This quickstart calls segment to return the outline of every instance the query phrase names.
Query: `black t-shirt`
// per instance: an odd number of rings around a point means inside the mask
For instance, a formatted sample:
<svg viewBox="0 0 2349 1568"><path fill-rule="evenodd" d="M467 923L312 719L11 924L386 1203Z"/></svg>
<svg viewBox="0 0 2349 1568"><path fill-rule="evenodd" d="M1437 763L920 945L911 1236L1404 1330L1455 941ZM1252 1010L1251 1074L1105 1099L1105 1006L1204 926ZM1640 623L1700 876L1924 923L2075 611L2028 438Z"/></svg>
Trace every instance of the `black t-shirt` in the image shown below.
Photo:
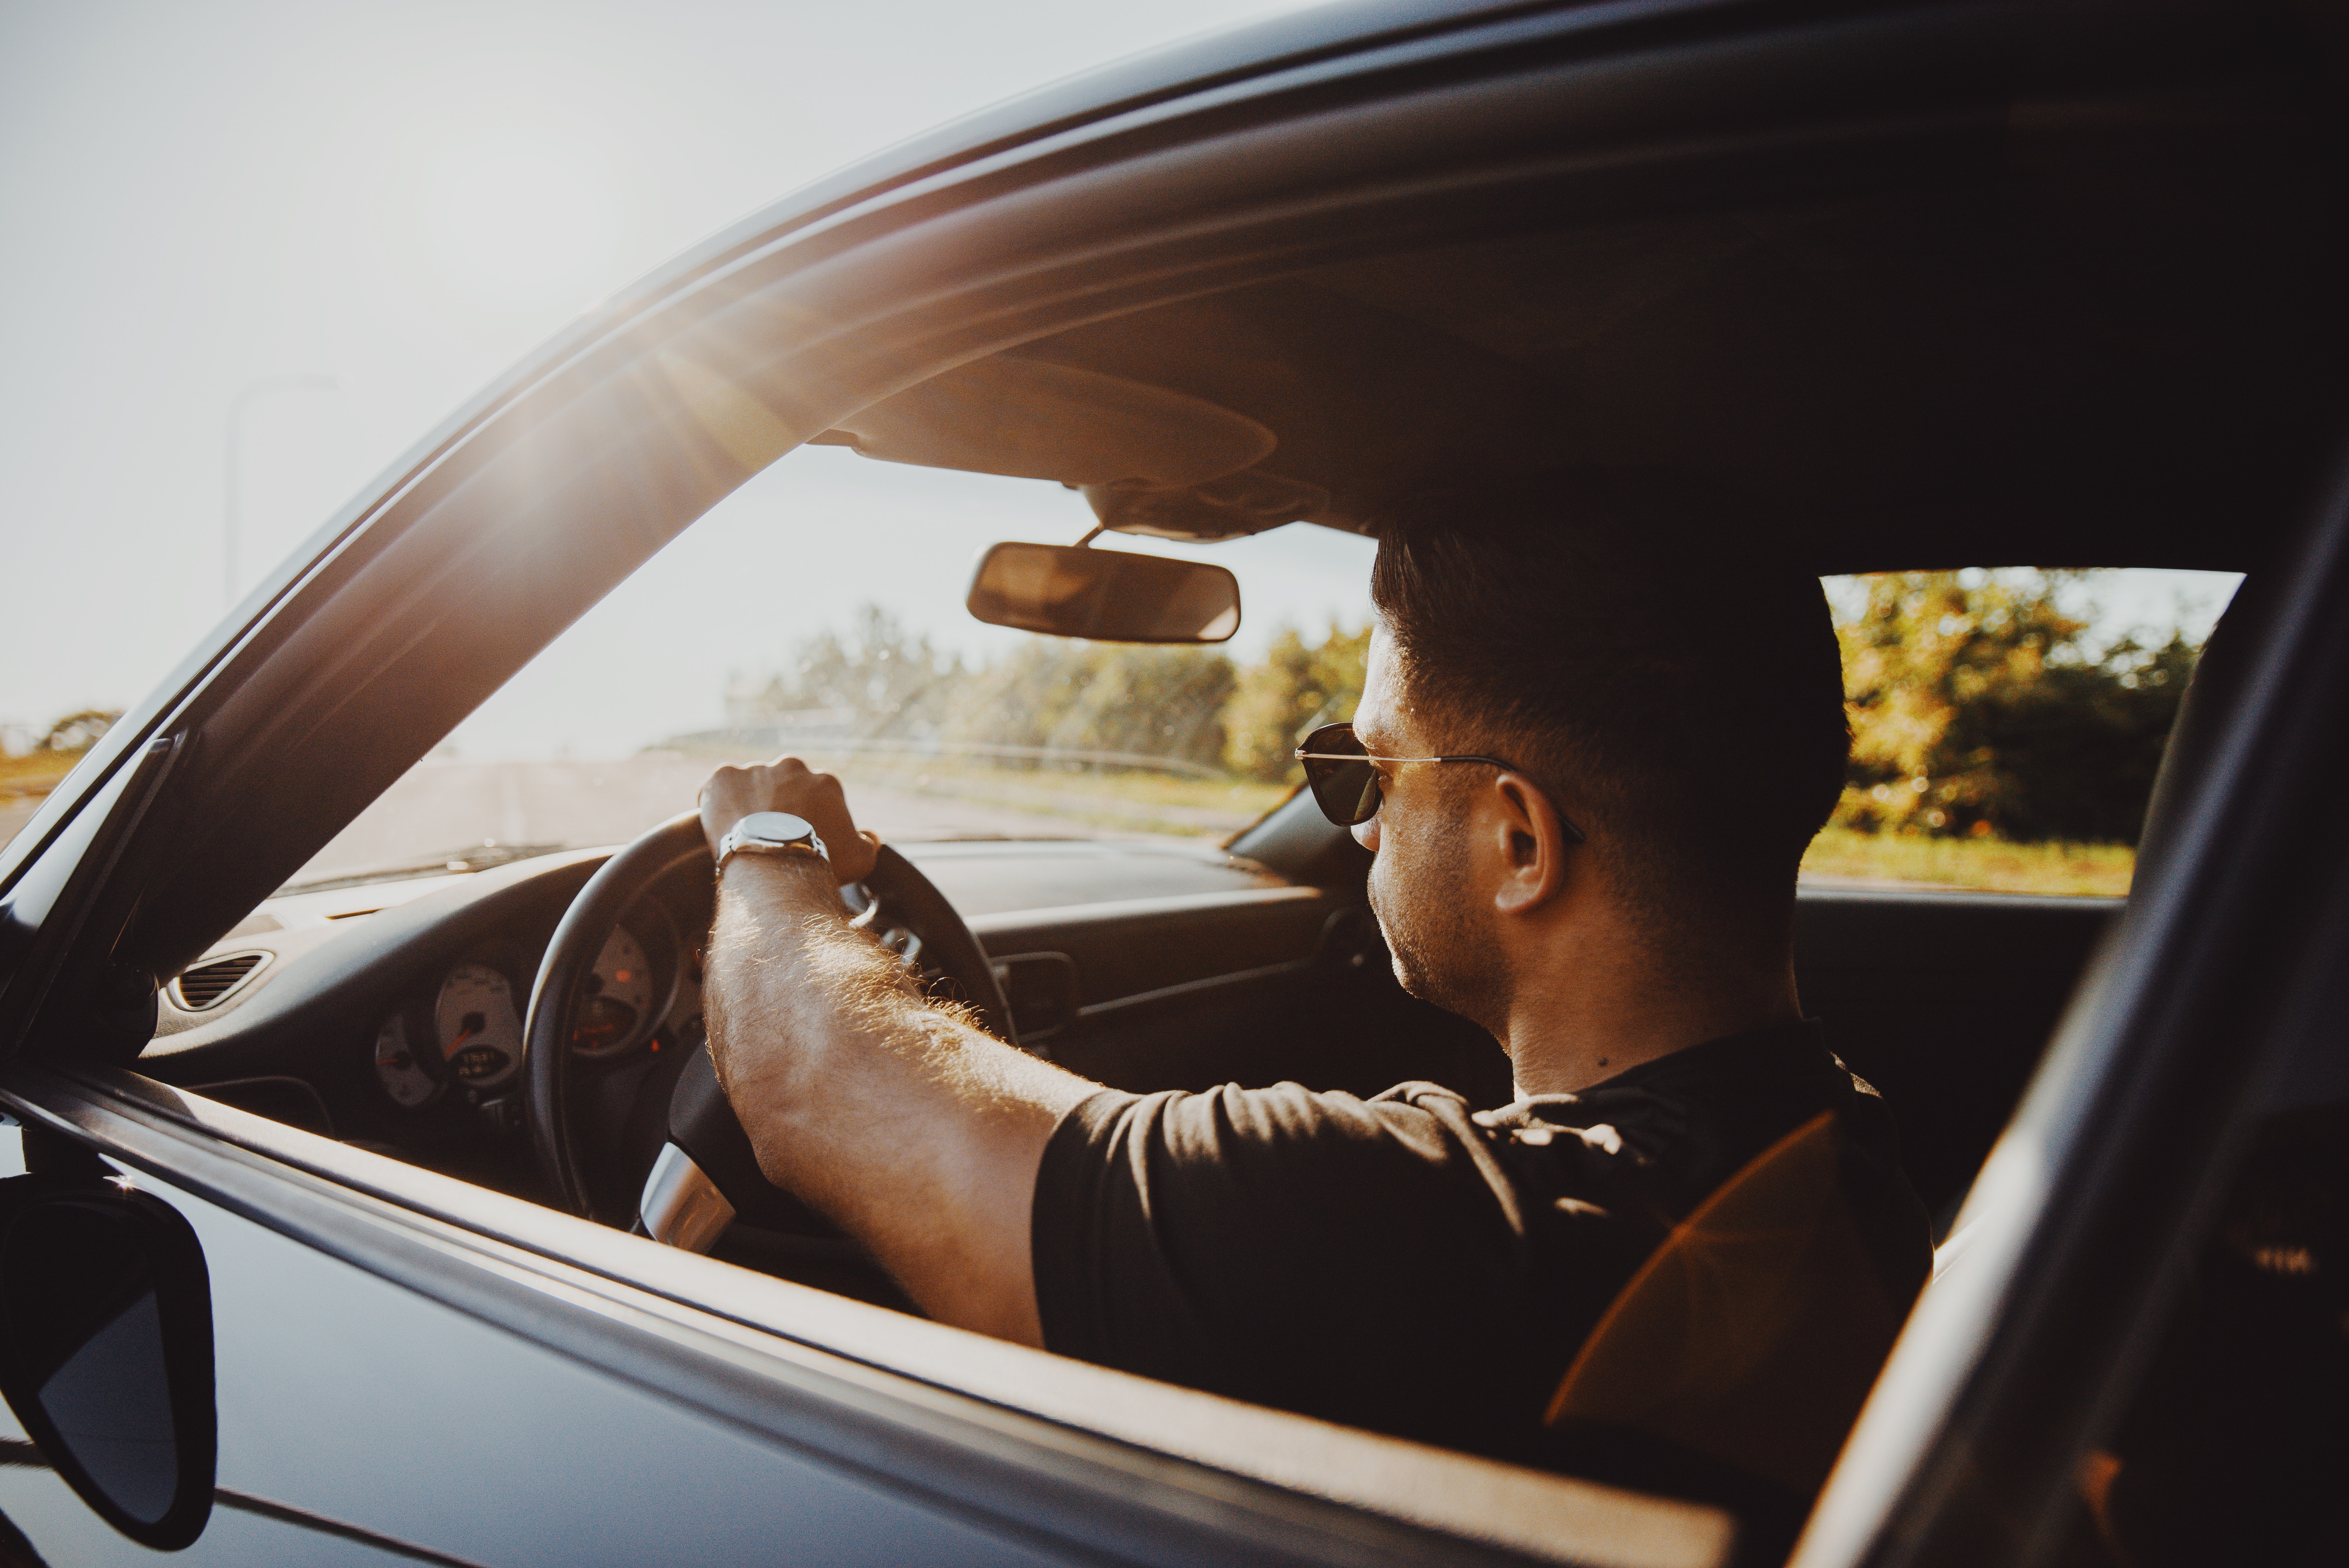
<svg viewBox="0 0 2349 1568"><path fill-rule="evenodd" d="M1407 1082L1368 1100L1284 1083L1269 1088L1092 1096L1061 1120L1041 1159L1032 1212L1033 1268L1046 1345L1054 1351L1195 1387L1446 1446L1539 1462L1544 1406L1604 1309L1675 1222L1753 1158L1826 1109L1839 1112L1846 1197L1894 1300L1906 1302L1930 1271L1929 1224L1898 1163L1891 1121L1879 1098L1826 1049L1808 1020L1710 1042L1639 1066L1578 1094L1541 1096L1483 1113L1435 1084Z"/></svg>

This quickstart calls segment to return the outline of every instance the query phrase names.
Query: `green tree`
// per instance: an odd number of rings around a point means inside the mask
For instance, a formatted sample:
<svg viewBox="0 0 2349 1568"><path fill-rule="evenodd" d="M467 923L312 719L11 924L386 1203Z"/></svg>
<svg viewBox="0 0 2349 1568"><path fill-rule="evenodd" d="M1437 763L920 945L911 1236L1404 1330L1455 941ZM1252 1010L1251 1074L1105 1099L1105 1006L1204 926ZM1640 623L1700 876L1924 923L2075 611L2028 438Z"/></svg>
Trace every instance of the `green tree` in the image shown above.
<svg viewBox="0 0 2349 1568"><path fill-rule="evenodd" d="M1207 649L1080 642L1036 636L957 687L948 733L953 738L1072 751L1122 752L1216 767L1226 746L1222 716L1236 686L1236 670L1227 656Z"/></svg>
<svg viewBox="0 0 2349 1568"><path fill-rule="evenodd" d="M1999 788L1980 818L2008 840L2135 843L2166 745L2199 651L2175 630L2163 644L2149 648L2130 638L2116 645L2092 664L2053 663L2039 682L2002 692L1961 715L1960 742L1983 748L1995 758Z"/></svg>
<svg viewBox="0 0 2349 1568"><path fill-rule="evenodd" d="M921 735L933 734L968 676L958 656L938 653L926 636L909 636L897 618L874 603L860 606L846 634L829 629L802 642L795 649L792 665L771 680L761 704L779 713L797 709L839 709L853 712L860 734Z"/></svg>
<svg viewBox="0 0 2349 1568"><path fill-rule="evenodd" d="M122 716L122 710L83 710L61 717L51 726L39 745L40 749L57 752L85 752L103 737Z"/></svg>
<svg viewBox="0 0 2349 1568"><path fill-rule="evenodd" d="M1297 769L1292 753L1303 734L1319 725L1350 717L1361 696L1370 629L1348 633L1333 624L1320 644L1309 645L1296 630L1286 627L1274 640L1262 660L1241 670L1224 724L1227 734L1223 760L1234 772L1274 783L1290 778Z"/></svg>
<svg viewBox="0 0 2349 1568"><path fill-rule="evenodd" d="M1991 834L2018 841L2133 841L2178 702L2198 651L2175 634L2158 648L2125 639L2093 658L2080 642L2088 624L2060 607L2058 593L2080 574L2065 573L1993 573L1937 572L1879 574L1867 579L1868 599L1860 613L1838 628L1855 742L1848 783L1837 820L1862 830Z"/></svg>

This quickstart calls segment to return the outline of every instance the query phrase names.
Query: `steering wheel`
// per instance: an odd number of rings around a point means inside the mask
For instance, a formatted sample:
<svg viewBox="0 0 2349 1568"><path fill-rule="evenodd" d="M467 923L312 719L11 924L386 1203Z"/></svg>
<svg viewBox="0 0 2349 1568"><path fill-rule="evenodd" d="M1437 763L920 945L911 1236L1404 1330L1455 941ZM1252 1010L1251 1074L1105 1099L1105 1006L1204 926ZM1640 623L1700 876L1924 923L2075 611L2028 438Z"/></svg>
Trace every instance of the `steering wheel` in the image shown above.
<svg viewBox="0 0 2349 1568"><path fill-rule="evenodd" d="M698 813L687 812L657 825L607 860L575 895L549 942L530 995L525 1033L525 1102L534 1156L561 1207L595 1219L582 1172L580 1142L571 1118L572 1040L594 965L626 910L647 889L690 861L709 864L710 854ZM670 1097L668 1140L653 1167L636 1221L642 1233L702 1252L735 1217L788 1231L822 1223L792 1196L765 1181L739 1119L719 1088L705 1043L698 1040ZM912 967L938 972L976 1008L988 1030L1016 1045L1017 1032L986 954L957 912L913 863L885 843L862 888L864 909L855 917Z"/></svg>

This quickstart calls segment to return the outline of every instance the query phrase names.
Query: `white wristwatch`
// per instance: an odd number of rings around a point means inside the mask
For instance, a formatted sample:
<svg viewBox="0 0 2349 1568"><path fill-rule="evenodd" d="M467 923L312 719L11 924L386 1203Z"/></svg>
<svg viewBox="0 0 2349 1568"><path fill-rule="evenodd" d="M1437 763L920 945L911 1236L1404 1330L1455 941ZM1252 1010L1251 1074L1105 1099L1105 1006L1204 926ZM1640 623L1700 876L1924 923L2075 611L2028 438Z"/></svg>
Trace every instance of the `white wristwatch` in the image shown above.
<svg viewBox="0 0 2349 1568"><path fill-rule="evenodd" d="M778 811L760 811L744 816L722 836L718 848L715 869L721 874L729 860L737 852L809 857L829 863L827 848L808 821L797 815Z"/></svg>

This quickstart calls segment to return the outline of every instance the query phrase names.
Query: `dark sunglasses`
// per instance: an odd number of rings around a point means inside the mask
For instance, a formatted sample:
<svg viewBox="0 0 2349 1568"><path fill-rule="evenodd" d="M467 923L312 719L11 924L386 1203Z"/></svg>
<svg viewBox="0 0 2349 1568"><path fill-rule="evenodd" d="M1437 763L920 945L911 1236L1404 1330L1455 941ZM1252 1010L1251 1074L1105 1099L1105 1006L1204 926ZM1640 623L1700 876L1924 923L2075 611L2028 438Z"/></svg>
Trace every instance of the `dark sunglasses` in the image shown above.
<svg viewBox="0 0 2349 1568"><path fill-rule="evenodd" d="M1349 722L1322 727L1310 734L1296 751L1317 804L1332 823L1349 827L1368 821L1380 810L1382 800L1381 779L1376 763L1480 763L1516 771L1513 763L1489 756L1390 757L1369 755ZM1561 814L1558 820L1570 842L1585 842L1583 831Z"/></svg>

